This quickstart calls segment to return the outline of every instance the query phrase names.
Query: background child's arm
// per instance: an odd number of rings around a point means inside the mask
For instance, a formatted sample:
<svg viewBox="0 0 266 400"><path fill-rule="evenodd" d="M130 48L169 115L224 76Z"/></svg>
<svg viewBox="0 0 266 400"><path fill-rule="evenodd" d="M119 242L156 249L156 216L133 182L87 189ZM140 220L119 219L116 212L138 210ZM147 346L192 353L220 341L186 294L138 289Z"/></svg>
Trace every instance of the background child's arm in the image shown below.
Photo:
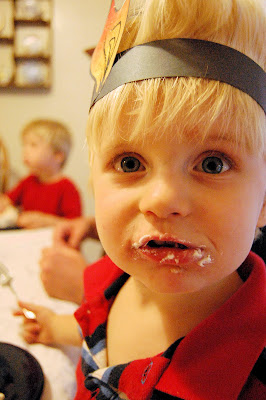
<svg viewBox="0 0 266 400"><path fill-rule="evenodd" d="M12 202L8 196L4 194L0 194L0 212L3 212L7 206L12 205Z"/></svg>
<svg viewBox="0 0 266 400"><path fill-rule="evenodd" d="M74 315L60 315L45 307L23 302L19 302L19 306L26 308L34 312L36 316L36 320L30 320L24 317L23 317L22 332L22 336L27 343L41 343L47 345L66 345L81 346L82 340L78 330L78 325L75 319ZM23 316L22 311L19 309L14 312L14 316Z"/></svg>
<svg viewBox="0 0 266 400"><path fill-rule="evenodd" d="M29 229L45 227L49 226L53 226L65 219L62 217L37 211L23 211L19 216L17 221L17 225L22 228L27 228Z"/></svg>
<svg viewBox="0 0 266 400"><path fill-rule="evenodd" d="M93 216L86 217L81 217L74 219L66 219L61 223L57 225L54 231L54 245L67 245L74 248L79 249L81 243L85 238L89 238L99 240L98 234L96 226L95 217Z"/></svg>

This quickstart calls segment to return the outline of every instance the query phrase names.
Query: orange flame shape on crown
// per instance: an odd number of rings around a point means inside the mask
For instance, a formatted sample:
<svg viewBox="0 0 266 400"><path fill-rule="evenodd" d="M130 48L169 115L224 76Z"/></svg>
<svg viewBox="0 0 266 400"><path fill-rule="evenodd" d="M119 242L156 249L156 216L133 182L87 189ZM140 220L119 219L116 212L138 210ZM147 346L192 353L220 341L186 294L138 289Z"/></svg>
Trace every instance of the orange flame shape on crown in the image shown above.
<svg viewBox="0 0 266 400"><path fill-rule="evenodd" d="M114 62L124 29L127 17L130 0L126 0L120 9L121 10L116 10L115 6L115 2L116 1L112 0L110 9L102 35L100 40L98 44L93 53L91 64L91 73L95 81L95 86L94 91L93 98L97 97L97 93L100 91L110 72Z"/></svg>

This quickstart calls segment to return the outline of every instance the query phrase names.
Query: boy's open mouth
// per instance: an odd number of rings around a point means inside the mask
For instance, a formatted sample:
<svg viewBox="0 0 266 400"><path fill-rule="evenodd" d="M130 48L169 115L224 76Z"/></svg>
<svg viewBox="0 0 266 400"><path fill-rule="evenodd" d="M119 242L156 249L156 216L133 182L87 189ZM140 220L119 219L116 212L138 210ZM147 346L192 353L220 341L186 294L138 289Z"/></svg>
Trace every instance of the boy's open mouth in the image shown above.
<svg viewBox="0 0 266 400"><path fill-rule="evenodd" d="M139 241L133 244L132 246L139 254L145 258L152 260L161 264L172 265L176 266L194 263L202 267L208 264L212 261L210 255L207 255L204 246L197 247L187 243L185 245L182 241L174 240L170 240L169 241L167 237L166 240L161 240L164 238L152 238L148 235L142 237Z"/></svg>
<svg viewBox="0 0 266 400"><path fill-rule="evenodd" d="M164 247L169 248L184 249L188 249L188 247L186 245L179 243L171 241L152 240L151 240L146 244L147 247L154 248L162 248Z"/></svg>

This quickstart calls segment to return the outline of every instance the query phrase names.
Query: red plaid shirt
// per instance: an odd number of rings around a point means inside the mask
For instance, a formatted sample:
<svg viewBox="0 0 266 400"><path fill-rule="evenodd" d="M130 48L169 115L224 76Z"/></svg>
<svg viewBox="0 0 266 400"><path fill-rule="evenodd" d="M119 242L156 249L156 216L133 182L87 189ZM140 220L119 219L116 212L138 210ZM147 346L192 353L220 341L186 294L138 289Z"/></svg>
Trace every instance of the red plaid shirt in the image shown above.
<svg viewBox="0 0 266 400"><path fill-rule="evenodd" d="M224 304L195 328L184 338L177 340L164 353L148 358L110 367L106 366L106 327L109 311L115 297L129 276L115 266L109 258L105 257L85 271L85 301L75 313L84 337L82 356L77 369L77 380L78 388L75 400L112 400L116 399L143 400L175 400L179 399L192 400L266 400L265 377L265 357L263 353L266 335L266 315L265 311L266 299L265 285L266 281L265 264L257 255L251 253L238 271L245 284Z"/></svg>

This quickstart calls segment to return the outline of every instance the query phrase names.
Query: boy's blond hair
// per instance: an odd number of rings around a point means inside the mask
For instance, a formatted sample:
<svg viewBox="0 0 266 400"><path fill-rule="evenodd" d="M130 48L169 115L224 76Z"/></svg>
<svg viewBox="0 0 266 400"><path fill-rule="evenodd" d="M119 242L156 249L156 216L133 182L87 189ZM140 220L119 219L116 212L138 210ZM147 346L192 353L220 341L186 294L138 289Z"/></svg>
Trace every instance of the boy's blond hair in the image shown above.
<svg viewBox="0 0 266 400"><path fill-rule="evenodd" d="M72 144L72 140L70 132L66 126L60 122L54 120L46 119L37 119L28 123L23 129L21 133L22 139L29 133L33 133L42 138L46 140L47 142L52 148L54 152L62 152L64 155L64 159L61 165L61 167L64 165L68 157Z"/></svg>
<svg viewBox="0 0 266 400"><path fill-rule="evenodd" d="M266 155L265 117L264 111L250 96L227 84L206 79L178 78L160 78L144 80L137 83L129 83L114 90L97 102L90 112L88 123L88 140L91 163L93 159L93 154L99 147L107 131L109 137L118 132L126 140L139 137L156 139L157 135L163 135L178 121L182 120L182 129L177 132L181 139L190 132L196 132L202 141L214 125L219 127L219 134L228 136L239 146L245 146L251 151ZM172 38L190 38L207 40L230 46L242 52L251 58L263 68L265 68L265 8L262 0L193 0L131 0L130 8L127 22L120 45L119 51L150 41ZM124 134L121 118L126 112L130 133Z"/></svg>

